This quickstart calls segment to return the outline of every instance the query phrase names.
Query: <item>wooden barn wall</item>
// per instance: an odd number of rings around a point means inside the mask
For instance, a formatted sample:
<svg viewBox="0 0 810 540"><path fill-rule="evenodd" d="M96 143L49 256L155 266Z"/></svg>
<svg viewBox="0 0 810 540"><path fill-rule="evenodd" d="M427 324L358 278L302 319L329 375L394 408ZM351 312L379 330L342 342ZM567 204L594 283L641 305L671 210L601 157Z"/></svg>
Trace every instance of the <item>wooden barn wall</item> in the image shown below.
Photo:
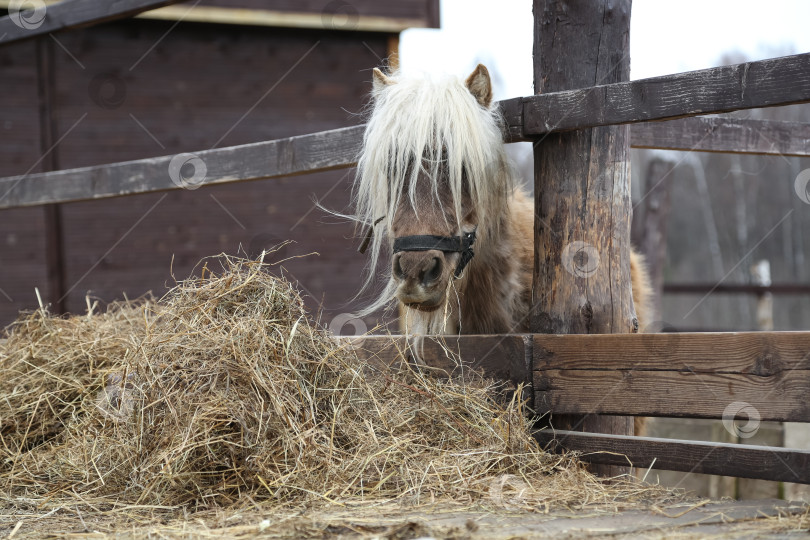
<svg viewBox="0 0 810 540"><path fill-rule="evenodd" d="M37 43L30 41L0 47L0 175L5 176L42 171L41 148L40 110L38 76ZM0 212L0 325L4 326L10 322L19 310L36 306L34 287L46 285L47 271L45 251L45 216L43 208L25 208Z"/></svg>
<svg viewBox="0 0 810 540"><path fill-rule="evenodd" d="M171 22L131 20L58 35L61 46L53 47L54 114L59 168L69 168L260 141L356 124L370 86L371 70L386 53L388 35L188 24L181 24L170 31ZM285 240L295 241L283 250L283 257L319 253L283 263L283 269L309 296L310 308L325 307L324 322L351 308L347 303L358 289L365 259L357 254L352 226L314 207L313 198L338 211L347 208L351 172L341 171L275 180L61 205L64 258L65 307L69 312L83 312L87 294L105 301L147 293L162 295L173 282L170 265L176 278L186 277L201 258L223 252L236 255L240 246L252 254ZM0 269L0 286L13 301L0 296L0 319L6 325L21 308L35 308L33 286L46 289L42 208L0 212L4 263ZM3 121L19 122L20 128L3 132L3 175L24 172L38 159L36 73L25 59L33 53L33 43L23 43L15 49L2 48Z"/></svg>

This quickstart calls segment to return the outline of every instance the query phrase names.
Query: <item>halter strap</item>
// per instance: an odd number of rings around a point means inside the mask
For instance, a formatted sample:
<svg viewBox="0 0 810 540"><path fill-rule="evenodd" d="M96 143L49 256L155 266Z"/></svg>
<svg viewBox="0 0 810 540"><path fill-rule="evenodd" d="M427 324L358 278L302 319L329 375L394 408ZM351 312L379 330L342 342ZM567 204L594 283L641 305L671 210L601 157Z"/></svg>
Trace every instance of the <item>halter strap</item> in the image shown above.
<svg viewBox="0 0 810 540"><path fill-rule="evenodd" d="M421 251L436 250L444 252L457 252L461 254L459 262L454 273L454 277L458 278L464 269L474 256L473 246L475 239L476 231L474 230L468 233L464 233L460 236L450 237L446 237L431 235L415 235L395 238L393 245L393 254L404 251Z"/></svg>
<svg viewBox="0 0 810 540"><path fill-rule="evenodd" d="M366 251L371 242L374 233L374 229L385 217L384 215L373 222L373 224L369 225L364 237L363 241L357 251L362 254L365 254Z"/></svg>

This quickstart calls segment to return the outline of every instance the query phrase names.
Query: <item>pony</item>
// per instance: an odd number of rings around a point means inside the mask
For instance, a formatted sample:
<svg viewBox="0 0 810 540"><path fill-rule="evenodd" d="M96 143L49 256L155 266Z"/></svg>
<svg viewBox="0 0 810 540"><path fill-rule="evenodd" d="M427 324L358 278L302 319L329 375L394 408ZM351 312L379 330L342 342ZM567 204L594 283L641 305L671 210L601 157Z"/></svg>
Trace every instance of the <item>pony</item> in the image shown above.
<svg viewBox="0 0 810 540"><path fill-rule="evenodd" d="M463 81L455 77L405 76L399 73L385 74L375 67L369 114L353 187L356 221L370 227L364 247L370 247L370 270L362 287L370 286L384 246L393 254L383 292L361 315L367 315L397 300L400 307L400 324L407 334L485 334L527 332L531 304L534 210L533 201L520 186L505 151L501 115L494 104L491 81L487 67L480 65ZM633 296L640 329L648 322L650 287L641 257L632 251L630 259Z"/></svg>

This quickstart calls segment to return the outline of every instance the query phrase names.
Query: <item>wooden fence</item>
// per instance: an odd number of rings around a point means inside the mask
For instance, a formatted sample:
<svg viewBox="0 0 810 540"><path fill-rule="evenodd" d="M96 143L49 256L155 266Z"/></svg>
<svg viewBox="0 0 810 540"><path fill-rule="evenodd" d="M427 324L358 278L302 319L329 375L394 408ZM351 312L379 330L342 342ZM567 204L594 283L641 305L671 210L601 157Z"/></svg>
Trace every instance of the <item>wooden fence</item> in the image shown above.
<svg viewBox="0 0 810 540"><path fill-rule="evenodd" d="M471 368L525 389L524 397L538 414L577 415L582 423L589 416L609 415L660 416L702 418L810 422L810 332L652 334L451 336L426 340L422 358L428 365L450 374ZM508 127L507 141L535 140L544 135L609 125L632 124L630 142L633 147L714 152L810 156L810 125L694 116L739 110L810 102L810 53L793 56L634 81L628 81L512 99L499 103ZM537 440L552 449L582 450L584 459L595 464L646 467L810 484L810 450L688 441L580 432L576 422L570 431L538 430ZM192 154L207 166L203 185L267 179L354 166L364 127L360 126ZM167 172L174 155L134 161L0 179L0 209L112 197L182 188ZM172 2L120 0L115 10L102 9L100 0L62 24L52 19L45 31L92 24ZM408 349L404 337L367 336L352 339L352 348L369 361L397 362ZM7 18L0 20L0 36L5 30L16 40L35 35L18 31ZM446 348L462 359L459 364L445 354ZM62 3L66 10L79 0L69 0ZM536 0L535 13L545 5Z"/></svg>
<svg viewBox="0 0 810 540"><path fill-rule="evenodd" d="M538 414L598 415L603 414L720 419L730 422L733 416L728 407L738 402L754 408L760 418L747 420L810 422L810 406L806 398L810 383L810 332L743 332L739 333L708 333L565 335L450 336L426 340L420 354L425 363L452 377L473 369L506 383L510 389L526 384L524 398ZM810 484L810 450L777 448L543 429L536 433L537 440L553 448L583 451L585 460L596 464L621 465ZM358 355L371 361L391 363L399 360L409 351L406 339L371 336L352 340Z"/></svg>

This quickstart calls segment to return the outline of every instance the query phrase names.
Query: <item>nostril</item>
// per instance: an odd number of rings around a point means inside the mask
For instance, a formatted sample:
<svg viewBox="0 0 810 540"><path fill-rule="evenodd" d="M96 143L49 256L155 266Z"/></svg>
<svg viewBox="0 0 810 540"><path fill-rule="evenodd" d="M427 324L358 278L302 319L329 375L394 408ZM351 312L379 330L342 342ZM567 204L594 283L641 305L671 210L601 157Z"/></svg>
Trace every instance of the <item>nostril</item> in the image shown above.
<svg viewBox="0 0 810 540"><path fill-rule="evenodd" d="M393 273L395 277L401 280L404 279L404 273L401 266L400 261L400 255L398 254L394 257L393 264Z"/></svg>
<svg viewBox="0 0 810 540"><path fill-rule="evenodd" d="M441 275L442 269L442 265L441 260L437 257L433 257L433 258L429 267L421 276L421 280L424 285L429 285L433 283L438 280Z"/></svg>

